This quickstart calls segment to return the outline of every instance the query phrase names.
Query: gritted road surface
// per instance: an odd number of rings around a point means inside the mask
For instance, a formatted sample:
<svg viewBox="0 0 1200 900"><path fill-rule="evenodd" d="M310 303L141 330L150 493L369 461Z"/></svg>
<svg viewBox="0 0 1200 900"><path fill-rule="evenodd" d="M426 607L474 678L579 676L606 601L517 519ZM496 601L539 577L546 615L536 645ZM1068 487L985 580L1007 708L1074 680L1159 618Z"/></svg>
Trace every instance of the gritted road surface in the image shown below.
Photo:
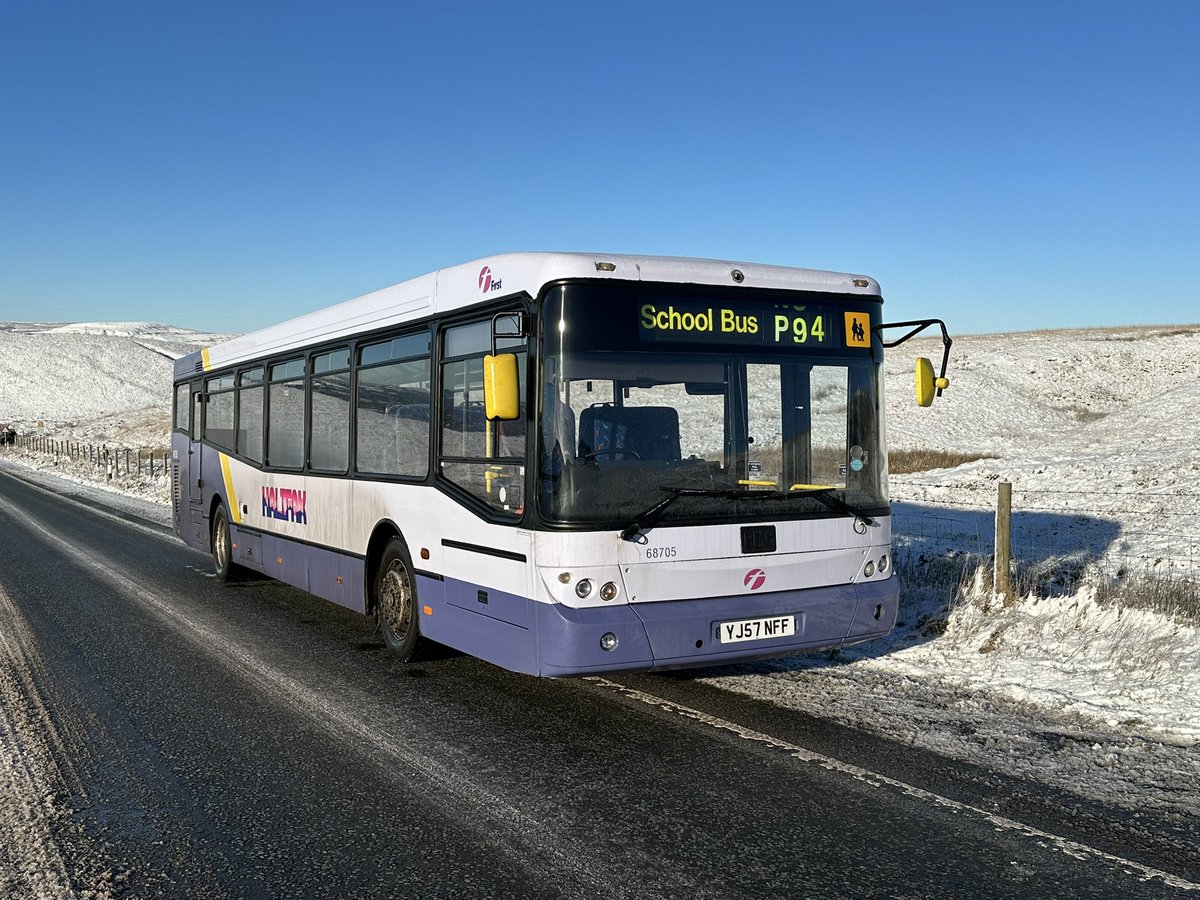
<svg viewBox="0 0 1200 900"><path fill-rule="evenodd" d="M387 655L369 620L265 579L224 586L209 575L209 561L155 525L62 497L0 472L0 896L229 897L1155 897L1200 896L1200 834L1193 823L1135 816L708 687L682 675L538 681L438 648L419 664L402 667Z"/></svg>

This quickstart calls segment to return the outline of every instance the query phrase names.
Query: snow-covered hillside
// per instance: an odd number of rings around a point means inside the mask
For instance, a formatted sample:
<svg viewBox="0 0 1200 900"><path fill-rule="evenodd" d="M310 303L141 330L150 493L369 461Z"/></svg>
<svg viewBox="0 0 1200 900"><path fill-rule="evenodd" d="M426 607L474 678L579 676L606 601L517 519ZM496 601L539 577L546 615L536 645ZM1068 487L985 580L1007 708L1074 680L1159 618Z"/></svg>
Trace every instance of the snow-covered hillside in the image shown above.
<svg viewBox="0 0 1200 900"><path fill-rule="evenodd" d="M889 444L891 448L937 447L994 456L947 470L892 477L892 494L899 501L940 508L939 519L925 515L926 534L957 530L970 549L990 552L990 532L979 523L994 507L997 481L1013 483L1014 541L1031 556L1070 558L1110 575L1146 570L1200 579L1200 431L1189 413L1200 405L1200 325L1171 327L1077 330L962 337L954 343L950 390L928 410L915 407L902 381L909 377L908 360L895 351L887 364L889 396ZM922 342L921 351L936 358L934 345Z"/></svg>
<svg viewBox="0 0 1200 900"><path fill-rule="evenodd" d="M165 447L171 397L172 361L224 337L151 323L87 323L63 325L0 322L0 423L11 423L20 431L32 430L41 421L45 432L75 439L91 439L118 442L130 447Z"/></svg>

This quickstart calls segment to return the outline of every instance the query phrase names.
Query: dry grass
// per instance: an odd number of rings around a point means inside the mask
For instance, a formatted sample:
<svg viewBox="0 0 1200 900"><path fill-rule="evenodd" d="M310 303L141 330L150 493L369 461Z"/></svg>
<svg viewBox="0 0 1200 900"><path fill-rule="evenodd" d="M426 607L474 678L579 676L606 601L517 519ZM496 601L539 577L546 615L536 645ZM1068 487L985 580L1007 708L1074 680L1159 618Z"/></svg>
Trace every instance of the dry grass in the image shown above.
<svg viewBox="0 0 1200 900"><path fill-rule="evenodd" d="M1118 578L1102 586L1098 592L1098 601L1103 604L1111 604L1128 608L1148 610L1169 616L1175 621L1193 625L1200 625L1200 584L1187 578L1177 578L1149 573L1136 573L1126 576L1120 573Z"/></svg>
<svg viewBox="0 0 1200 900"><path fill-rule="evenodd" d="M900 450L893 449L889 451L888 459L889 473L893 475L921 472L937 469L952 468L965 463L985 459L996 459L997 455L984 453L968 453L934 449Z"/></svg>
<svg viewBox="0 0 1200 900"><path fill-rule="evenodd" d="M1080 405L1057 407L1073 415L1076 420L1082 423L1090 423L1101 419L1109 414L1104 411L1093 410Z"/></svg>

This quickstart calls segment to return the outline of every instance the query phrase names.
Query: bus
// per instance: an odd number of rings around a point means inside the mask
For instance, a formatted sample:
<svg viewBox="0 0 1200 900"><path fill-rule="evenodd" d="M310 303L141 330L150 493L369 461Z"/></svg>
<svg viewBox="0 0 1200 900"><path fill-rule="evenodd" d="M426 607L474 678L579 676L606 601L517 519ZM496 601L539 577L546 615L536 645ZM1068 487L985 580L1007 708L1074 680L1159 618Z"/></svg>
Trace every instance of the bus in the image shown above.
<svg viewBox="0 0 1200 900"><path fill-rule="evenodd" d="M175 531L188 545L208 553L220 580L258 572L376 619L386 648L407 663L427 639L521 673L556 676L708 666L877 639L895 626L899 591L892 555L884 412L884 352L934 323L943 331L941 373L925 357L916 361L917 402L926 406L945 388L950 339L940 319L885 324L879 284L866 276L717 260L555 253L511 253L448 268L219 343L175 361L171 488ZM893 326L908 329L897 341L883 338Z"/></svg>

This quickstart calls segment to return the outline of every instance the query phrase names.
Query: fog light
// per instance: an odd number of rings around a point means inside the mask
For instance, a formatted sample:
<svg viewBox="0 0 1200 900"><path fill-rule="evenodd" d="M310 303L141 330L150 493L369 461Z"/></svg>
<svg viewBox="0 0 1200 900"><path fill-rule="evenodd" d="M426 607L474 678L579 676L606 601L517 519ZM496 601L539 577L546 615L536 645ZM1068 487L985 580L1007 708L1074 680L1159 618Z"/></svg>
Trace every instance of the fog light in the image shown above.
<svg viewBox="0 0 1200 900"><path fill-rule="evenodd" d="M600 640L600 645L603 651L609 652L613 650L617 647L619 642L617 636L613 633L609 632L604 634Z"/></svg>
<svg viewBox="0 0 1200 900"><path fill-rule="evenodd" d="M618 590L616 585L612 582L605 583L600 589L599 595L602 600L606 602L613 600L617 596Z"/></svg>
<svg viewBox="0 0 1200 900"><path fill-rule="evenodd" d="M868 561L864 569L864 575L868 578L872 577L875 573L875 563L871 561Z"/></svg>
<svg viewBox="0 0 1200 900"><path fill-rule="evenodd" d="M571 573L567 572L563 572L558 575L558 580L563 584L569 584L572 579Z"/></svg>
<svg viewBox="0 0 1200 900"><path fill-rule="evenodd" d="M587 597L591 594L593 587L593 582L589 579L586 578L582 579L576 584L575 591L578 597L582 599Z"/></svg>
<svg viewBox="0 0 1200 900"><path fill-rule="evenodd" d="M886 572L889 564L889 561L887 555L883 555L880 559L878 563L878 569L880 573Z"/></svg>

